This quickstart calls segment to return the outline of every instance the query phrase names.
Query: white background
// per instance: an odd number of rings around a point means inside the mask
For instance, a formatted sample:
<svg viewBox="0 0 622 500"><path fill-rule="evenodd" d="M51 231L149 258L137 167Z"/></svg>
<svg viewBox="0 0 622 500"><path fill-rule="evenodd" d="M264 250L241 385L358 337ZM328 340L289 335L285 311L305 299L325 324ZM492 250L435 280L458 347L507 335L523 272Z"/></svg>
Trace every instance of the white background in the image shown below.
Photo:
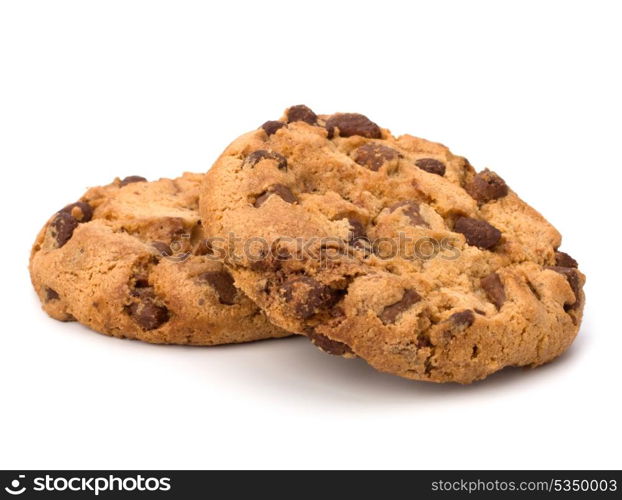
<svg viewBox="0 0 622 500"><path fill-rule="evenodd" d="M620 391L622 356L620 245L621 36L619 2L353 2L241 2L21 1L0 3L0 163L2 195L0 362L0 468L621 468ZM86 187L110 182L116 175L176 176L184 170L205 171L230 140L297 103L306 103L317 112L359 111L398 134L407 132L445 143L477 167L497 170L515 191L542 212L564 235L563 249L574 255L588 277L586 314L579 338L567 354L553 364L534 370L510 369L471 386L423 384L377 373L363 363L324 355L301 338L218 348L164 347L106 338L75 324L62 324L45 317L32 290L27 271L28 250L37 232L51 213L80 196Z"/></svg>

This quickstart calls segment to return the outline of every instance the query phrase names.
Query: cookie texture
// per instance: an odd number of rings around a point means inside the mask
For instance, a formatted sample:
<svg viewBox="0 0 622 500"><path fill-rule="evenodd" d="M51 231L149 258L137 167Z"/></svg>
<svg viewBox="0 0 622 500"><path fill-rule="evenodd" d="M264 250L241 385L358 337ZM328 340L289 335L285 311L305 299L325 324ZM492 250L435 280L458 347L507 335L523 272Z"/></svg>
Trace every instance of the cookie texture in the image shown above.
<svg viewBox="0 0 622 500"><path fill-rule="evenodd" d="M360 113L317 114L302 104L288 109L280 120L272 120L232 142L204 178L200 209L208 236L222 242L221 257L237 283L277 326L306 335L322 350L346 357L360 356L378 370L417 380L470 383L508 366L537 366L553 359L567 349L578 332L584 304L583 286L585 279L573 258L559 251L561 237L557 230L513 192L499 175L487 169L477 172L465 158L453 154L443 145L409 135L395 136Z"/></svg>
<svg viewBox="0 0 622 500"><path fill-rule="evenodd" d="M116 337L136 339L156 343L209 345L241 342L289 335L285 331L270 324L263 313L239 290L235 288L231 275L211 254L211 249L205 243L198 211L199 188L202 175L187 173L177 179L165 179L149 182L139 175L116 180L110 185L89 189L80 200L65 207L51 217L40 232L33 247L30 260L31 279L45 311L53 318L63 321L78 321L96 331Z"/></svg>

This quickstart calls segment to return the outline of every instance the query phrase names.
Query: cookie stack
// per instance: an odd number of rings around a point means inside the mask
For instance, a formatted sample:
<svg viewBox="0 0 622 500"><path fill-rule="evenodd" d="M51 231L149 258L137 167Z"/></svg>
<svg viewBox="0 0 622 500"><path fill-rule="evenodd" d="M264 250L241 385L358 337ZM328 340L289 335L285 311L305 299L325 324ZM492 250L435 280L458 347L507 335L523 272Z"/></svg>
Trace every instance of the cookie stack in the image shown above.
<svg viewBox="0 0 622 500"><path fill-rule="evenodd" d="M568 348L578 332L583 312L585 278L569 255L560 251L561 237L557 230L513 192L499 175L487 169L477 172L465 158L453 155L444 145L407 135L397 137L359 113L316 114L303 104L287 109L284 116L236 139L221 155L206 175L194 174L151 182L135 175L88 191L80 200L55 213L37 236L30 259L31 279L46 312L58 321L78 321L100 333L158 343L212 345L302 334L323 351L345 357L360 357L378 370L416 380L469 383L508 366L537 366L552 360Z"/></svg>

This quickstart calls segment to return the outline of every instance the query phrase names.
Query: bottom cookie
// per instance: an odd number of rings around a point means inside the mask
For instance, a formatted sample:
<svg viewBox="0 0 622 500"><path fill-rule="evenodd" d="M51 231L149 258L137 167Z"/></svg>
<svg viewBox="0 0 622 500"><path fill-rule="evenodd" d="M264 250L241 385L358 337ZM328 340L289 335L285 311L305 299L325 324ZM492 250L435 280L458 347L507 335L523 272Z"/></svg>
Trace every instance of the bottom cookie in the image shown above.
<svg viewBox="0 0 622 500"><path fill-rule="evenodd" d="M288 336L288 332L270 324L262 312L233 283L233 279L220 263L214 260L205 244L198 209L199 186L203 175L187 173L177 179L162 179L151 183L137 176L114 180L110 185L89 189L79 202L69 205L54 215L41 230L32 249L29 266L32 283L47 314L60 321L77 321L98 332L116 337L142 340L153 343L207 345L234 343Z"/></svg>

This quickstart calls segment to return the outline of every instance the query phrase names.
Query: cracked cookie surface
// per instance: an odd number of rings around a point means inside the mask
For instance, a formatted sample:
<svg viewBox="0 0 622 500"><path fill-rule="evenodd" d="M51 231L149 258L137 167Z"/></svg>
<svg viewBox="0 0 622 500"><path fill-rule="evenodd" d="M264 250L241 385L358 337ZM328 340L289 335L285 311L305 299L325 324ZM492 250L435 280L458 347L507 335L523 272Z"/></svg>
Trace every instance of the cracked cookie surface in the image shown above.
<svg viewBox="0 0 622 500"><path fill-rule="evenodd" d="M321 350L348 357L359 356L379 370L418 380L470 383L508 366L537 366L553 359L567 349L579 330L584 302L583 285L585 278L573 258L558 250L562 236L538 212L523 202L497 174L487 169L477 173L465 158L452 154L446 146L408 135L396 137L359 113L317 114L302 104L288 109L280 120L272 120L233 141L204 178L200 209L207 235L221 245L220 256L242 290L266 312L271 321L287 330L307 335Z"/></svg>
<svg viewBox="0 0 622 500"><path fill-rule="evenodd" d="M32 282L44 309L51 317L63 321L78 321L96 331L116 337L136 339L154 343L209 345L240 342L284 336L288 333L270 324L263 313L233 284L233 279L221 263L214 260L205 244L198 211L199 188L202 175L186 173L182 177L148 182L139 175L118 179L109 185L89 189L79 201L64 208L52 216L40 232L33 247L30 260L30 271Z"/></svg>

